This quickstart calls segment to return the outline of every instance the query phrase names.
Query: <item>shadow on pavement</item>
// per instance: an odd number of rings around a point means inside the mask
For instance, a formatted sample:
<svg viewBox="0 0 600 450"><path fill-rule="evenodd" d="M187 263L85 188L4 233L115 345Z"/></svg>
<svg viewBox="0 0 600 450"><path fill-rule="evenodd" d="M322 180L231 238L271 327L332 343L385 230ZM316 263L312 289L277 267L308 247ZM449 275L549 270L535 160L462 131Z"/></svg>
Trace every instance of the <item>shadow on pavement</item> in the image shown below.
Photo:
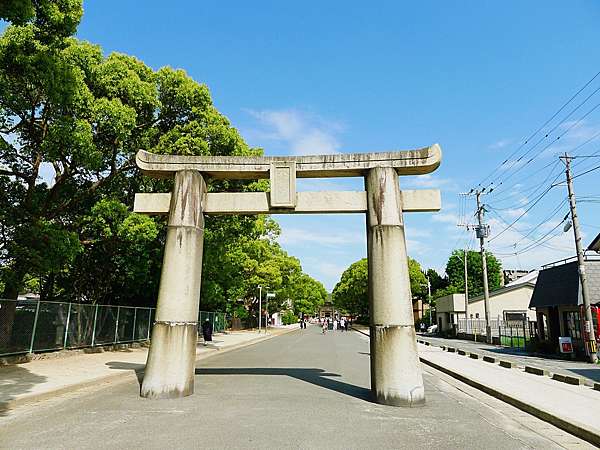
<svg viewBox="0 0 600 450"><path fill-rule="evenodd" d="M47 378L44 376L34 374L25 368L18 365L0 368L0 417L7 415L10 409L9 405L18 395L28 393L34 385L45 382Z"/></svg>
<svg viewBox="0 0 600 450"><path fill-rule="evenodd" d="M582 368L568 368L567 370L587 378L594 381L595 382L600 382L600 368L580 369Z"/></svg>
<svg viewBox="0 0 600 450"><path fill-rule="evenodd" d="M195 375L258 375L281 376L288 376L306 382L340 393L363 400L371 402L371 394L370 390L365 388L329 378L327 377L340 377L341 375L328 372L322 369L316 368L196 368Z"/></svg>
<svg viewBox="0 0 600 450"><path fill-rule="evenodd" d="M110 361L105 364L111 369L120 370L131 370L135 372L140 388L143 380L143 375L145 367L145 364L130 363L126 362L114 361Z"/></svg>

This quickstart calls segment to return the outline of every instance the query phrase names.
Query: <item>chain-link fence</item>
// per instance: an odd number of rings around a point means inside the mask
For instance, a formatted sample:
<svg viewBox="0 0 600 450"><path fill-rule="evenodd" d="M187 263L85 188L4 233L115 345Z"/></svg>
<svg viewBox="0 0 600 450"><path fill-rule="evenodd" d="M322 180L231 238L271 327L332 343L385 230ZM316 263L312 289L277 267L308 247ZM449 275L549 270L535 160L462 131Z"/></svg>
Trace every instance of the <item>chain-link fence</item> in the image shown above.
<svg viewBox="0 0 600 450"><path fill-rule="evenodd" d="M149 341L156 308L104 305L96 305L60 302L50 302L34 300L0 300L0 356L89 347L145 341ZM208 318L213 325L214 332L220 332L226 329L225 313L200 311L198 321L199 325Z"/></svg>
<svg viewBox="0 0 600 450"><path fill-rule="evenodd" d="M202 332L201 327L204 322L208 319L212 324L213 328L213 332L223 332L226 328L226 321L225 314L221 312L212 312L200 311L198 321L198 331L200 335Z"/></svg>

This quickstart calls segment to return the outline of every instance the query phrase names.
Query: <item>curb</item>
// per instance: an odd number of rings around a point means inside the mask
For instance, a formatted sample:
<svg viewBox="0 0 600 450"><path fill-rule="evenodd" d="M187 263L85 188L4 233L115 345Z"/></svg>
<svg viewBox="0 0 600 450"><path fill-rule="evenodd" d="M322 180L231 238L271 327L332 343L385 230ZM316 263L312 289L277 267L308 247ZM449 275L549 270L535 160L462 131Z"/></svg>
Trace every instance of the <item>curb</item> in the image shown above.
<svg viewBox="0 0 600 450"><path fill-rule="evenodd" d="M119 372L102 376L72 385L59 388L46 392L22 397L17 399L10 400L2 404L3 409L8 410L34 403L46 400L59 395L76 392L92 386L98 386L100 384L105 384L124 381L133 374L137 375L144 372L145 366L131 371ZM265 341L297 330L295 327L277 334L271 335L260 336L248 341L234 345L221 349L211 349L212 351L205 352L196 355L195 362L220 354L239 349Z"/></svg>
<svg viewBox="0 0 600 450"><path fill-rule="evenodd" d="M461 374L420 357L421 362L434 368L454 378L518 408L565 431L591 443L600 447L600 435L593 432L581 425L568 421L548 412L524 402L495 389L473 380Z"/></svg>

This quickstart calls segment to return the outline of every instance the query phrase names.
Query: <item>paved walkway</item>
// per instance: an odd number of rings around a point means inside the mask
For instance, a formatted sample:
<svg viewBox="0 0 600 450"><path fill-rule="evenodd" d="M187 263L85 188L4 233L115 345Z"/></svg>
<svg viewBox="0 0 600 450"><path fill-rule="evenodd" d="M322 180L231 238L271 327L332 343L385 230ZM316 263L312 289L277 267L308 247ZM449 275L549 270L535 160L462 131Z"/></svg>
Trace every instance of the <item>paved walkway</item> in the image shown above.
<svg viewBox="0 0 600 450"><path fill-rule="evenodd" d="M99 448L103 450L127 448L164 449L210 448L371 449L454 449L591 448L572 436L476 390L428 366L424 366L427 404L420 408L400 408L375 404L370 401L369 378L369 338L358 333L330 332L323 335L319 327L311 325L305 330L299 330L239 350L221 352L197 365L194 395L180 399L152 400L140 398L138 381L133 378L121 383L109 383L103 388L42 402L36 406L19 408L9 417L0 418L0 448Z"/></svg>
<svg viewBox="0 0 600 450"><path fill-rule="evenodd" d="M586 384L592 387L594 383L600 383L600 365L595 366L590 363L575 361L570 361L533 356L518 350L510 348L465 340L434 337L419 334L418 339L432 343L433 345L454 347L458 349L462 349L468 352L473 352L494 357L513 362L519 367L522 368L527 365L535 366L547 370L552 373L578 377L584 379Z"/></svg>
<svg viewBox="0 0 600 450"><path fill-rule="evenodd" d="M569 431L579 434L589 432L590 436L585 438L592 440L596 445L600 445L600 392L586 386L576 386L553 380L549 377L530 374L516 368L503 368L498 365L444 351L438 347L418 344L419 353L422 361L433 364L457 375L465 380L489 389L495 391L494 395L512 402L521 402L520 408L537 415L542 414L548 416L553 424L563 427L571 425L573 429ZM558 421L565 422L560 425Z"/></svg>
<svg viewBox="0 0 600 450"><path fill-rule="evenodd" d="M0 367L0 416L9 414L10 409L22 404L41 400L67 392L87 387L120 377L135 378L136 374L145 367L148 349L143 347L96 353L82 353L53 357L31 361L27 363ZM291 327L271 328L268 335L259 334L255 331L235 331L224 334L214 334L212 343L205 345L199 342L196 353L199 360L215 353L237 348L298 328L295 324Z"/></svg>

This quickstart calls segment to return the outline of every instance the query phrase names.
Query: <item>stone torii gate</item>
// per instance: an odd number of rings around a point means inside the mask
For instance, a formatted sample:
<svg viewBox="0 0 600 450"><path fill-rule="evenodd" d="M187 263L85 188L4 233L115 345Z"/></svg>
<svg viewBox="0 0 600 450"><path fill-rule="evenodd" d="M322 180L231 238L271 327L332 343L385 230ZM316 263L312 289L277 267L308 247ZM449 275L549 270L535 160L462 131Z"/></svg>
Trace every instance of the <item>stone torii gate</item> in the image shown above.
<svg viewBox="0 0 600 450"><path fill-rule="evenodd" d="M400 406L415 406L425 403L422 375L416 345L403 218L403 212L424 211L437 211L441 208L440 192L436 190L400 190L398 175L417 175L433 172L441 163L441 150L438 144L417 150L376 153L273 157L180 156L153 154L140 150L135 161L145 175L161 178L174 178L173 193L136 194L134 212L146 214L168 214L168 226L156 314L146 368L140 395L149 398L171 398L193 394L203 247L204 215L230 214L317 213L366 213L369 285L371 390L377 403ZM296 192L296 178L359 177L365 178L365 191ZM224 179L270 179L271 192L207 193L205 178Z"/></svg>

